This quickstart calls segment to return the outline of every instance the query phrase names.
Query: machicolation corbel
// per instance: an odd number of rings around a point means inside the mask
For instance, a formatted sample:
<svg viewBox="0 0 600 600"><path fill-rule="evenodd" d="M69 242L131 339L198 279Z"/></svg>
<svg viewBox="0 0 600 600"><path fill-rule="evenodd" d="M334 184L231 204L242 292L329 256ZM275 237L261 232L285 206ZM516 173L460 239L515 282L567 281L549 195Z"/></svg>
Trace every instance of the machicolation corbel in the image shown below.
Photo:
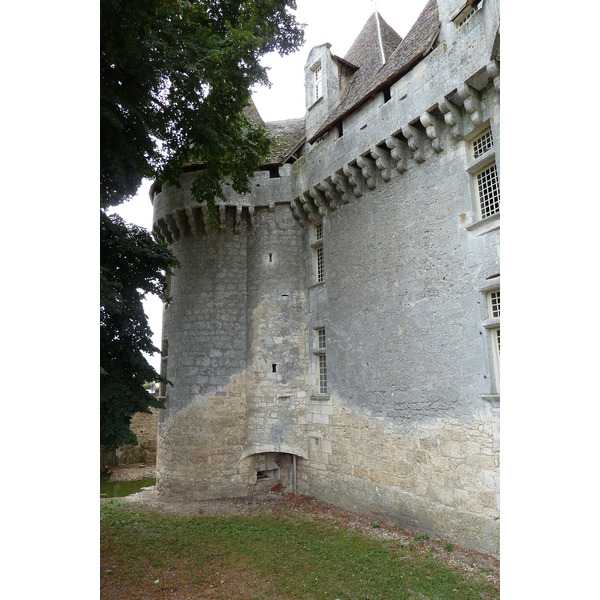
<svg viewBox="0 0 600 600"><path fill-rule="evenodd" d="M404 173L407 169L406 148L404 142L393 136L391 136L385 140L385 144L390 150L391 159L395 162L395 168L400 173Z"/></svg>
<svg viewBox="0 0 600 600"><path fill-rule="evenodd" d="M195 217L194 210L190 207L185 209L187 217L189 227L192 235L196 235L199 233Z"/></svg>
<svg viewBox="0 0 600 600"><path fill-rule="evenodd" d="M499 93L500 89L500 74L499 65L497 61L494 60L486 65L486 70L490 78L493 82L494 87Z"/></svg>
<svg viewBox="0 0 600 600"><path fill-rule="evenodd" d="M204 226L204 230L207 234L210 230L210 217L208 207L205 203L200 207L201 209L202 218Z"/></svg>
<svg viewBox="0 0 600 600"><path fill-rule="evenodd" d="M389 182L392 176L392 164L391 155L389 151L384 149L379 146L375 146L370 152L375 162L375 165L384 181Z"/></svg>
<svg viewBox="0 0 600 600"><path fill-rule="evenodd" d="M308 192L310 196L311 196L319 214L319 215L324 216L326 212L327 208L325 202L324 194L316 187L312 187Z"/></svg>
<svg viewBox="0 0 600 600"><path fill-rule="evenodd" d="M462 112L460 108L454 104L448 99L444 98L439 102L438 106L441 112L444 116L444 121L450 130L450 134L456 141L462 137Z"/></svg>
<svg viewBox="0 0 600 600"><path fill-rule="evenodd" d="M305 225L305 215L303 210L302 210L298 199L293 199L290 203L290 208L294 217L299 223L303 228Z"/></svg>
<svg viewBox="0 0 600 600"><path fill-rule="evenodd" d="M305 193L301 193L299 197L302 207L304 211L308 217L309 222L317 222L320 220L320 216L314 205L310 196Z"/></svg>
<svg viewBox="0 0 600 600"><path fill-rule="evenodd" d="M457 89L458 94L463 101L464 107L465 109L470 115L472 122L477 126L482 125L481 110L481 102L480 104L481 96L474 88L463 82Z"/></svg>
<svg viewBox="0 0 600 600"><path fill-rule="evenodd" d="M323 192L329 209L333 211L337 209L342 203L341 199L340 194L333 183L331 181L329 177L326 180L318 184L315 187Z"/></svg>
<svg viewBox="0 0 600 600"><path fill-rule="evenodd" d="M425 112L419 117L422 124L426 129L426 134L431 141L433 150L437 153L443 152L443 147L440 139L442 127L438 119L429 112Z"/></svg>
<svg viewBox="0 0 600 600"><path fill-rule="evenodd" d="M361 174L360 169L353 165L348 164L344 166L342 170L352 190L353 195L357 198L361 197L363 193L361 182Z"/></svg>
<svg viewBox="0 0 600 600"><path fill-rule="evenodd" d="M222 231L225 232L226 230L226 208L224 203L220 203L218 207L219 219L219 224Z"/></svg>
<svg viewBox="0 0 600 600"><path fill-rule="evenodd" d="M368 188L372 190L377 186L377 181L376 177L377 171L373 160L365 155L363 156L359 156L356 161L357 166L360 168L362 176Z"/></svg>
<svg viewBox="0 0 600 600"><path fill-rule="evenodd" d="M331 181L335 187L343 204L348 204L350 201L352 196L354 195L350 185L346 176L342 173L336 173L331 176Z"/></svg>
<svg viewBox="0 0 600 600"><path fill-rule="evenodd" d="M177 241L180 237L179 231L176 223L172 215L173 214L167 214L165 218L166 227L170 234L171 241Z"/></svg>
<svg viewBox="0 0 600 600"><path fill-rule="evenodd" d="M236 212L234 224L234 232L235 234L239 234L241 230L242 214L242 207L243 206L239 205L236 208Z"/></svg>
<svg viewBox="0 0 600 600"><path fill-rule="evenodd" d="M417 128L409 124L402 128L402 134L407 140L408 146L413 155L414 160L418 163L424 162L425 158L422 151L423 141L423 135Z"/></svg>

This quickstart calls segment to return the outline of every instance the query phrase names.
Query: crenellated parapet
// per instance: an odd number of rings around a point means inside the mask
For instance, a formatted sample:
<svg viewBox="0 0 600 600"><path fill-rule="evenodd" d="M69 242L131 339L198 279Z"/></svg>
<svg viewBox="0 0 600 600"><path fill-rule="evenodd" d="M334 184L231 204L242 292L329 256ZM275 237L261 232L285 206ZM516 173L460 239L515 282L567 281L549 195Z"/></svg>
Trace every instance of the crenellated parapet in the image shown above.
<svg viewBox="0 0 600 600"><path fill-rule="evenodd" d="M278 177L273 176L273 172L261 171L255 173L251 182L251 193L243 195L236 193L228 182L224 186L225 201L217 202L215 213L211 216L207 203L199 204L191 198L191 188L195 178L202 175L201 169L183 174L180 181L181 186L164 186L153 191L152 198L154 209L153 233L156 239L167 244L172 244L188 236L205 235L217 235L227 232L238 234L245 228L254 226L256 212L262 210L273 211L277 203L289 204L286 199L291 196L291 182L289 164L279 168Z"/></svg>

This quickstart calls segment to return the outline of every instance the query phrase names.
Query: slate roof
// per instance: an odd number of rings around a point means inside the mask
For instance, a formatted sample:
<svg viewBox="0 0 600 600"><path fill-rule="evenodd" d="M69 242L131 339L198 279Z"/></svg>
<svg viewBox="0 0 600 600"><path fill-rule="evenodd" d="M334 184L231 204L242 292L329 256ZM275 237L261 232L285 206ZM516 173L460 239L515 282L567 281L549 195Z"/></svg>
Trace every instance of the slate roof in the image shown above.
<svg viewBox="0 0 600 600"><path fill-rule="evenodd" d="M262 118L252 98L250 102L244 110L246 116L254 125L260 125L266 129L274 138L270 149L269 155L265 160L264 165L282 164L305 142L305 119L303 118L266 122Z"/></svg>
<svg viewBox="0 0 600 600"><path fill-rule="evenodd" d="M265 126L265 123L260 114L255 104L253 99L251 98L249 103L246 107L243 112L250 122L255 125Z"/></svg>
<svg viewBox="0 0 600 600"><path fill-rule="evenodd" d="M264 165L273 164L284 164L290 157L305 141L305 118L299 118L280 121L274 121L265 123L265 127L270 134L275 138L271 145L270 154Z"/></svg>
<svg viewBox="0 0 600 600"><path fill-rule="evenodd" d="M383 62L381 54L381 46L383 50L386 59L390 56L400 43L402 39L387 23L377 12L368 19L363 28L344 57L345 60L358 67L363 77L368 76L382 66ZM379 35L378 28L380 32L382 44L379 43ZM379 20L379 28L377 23Z"/></svg>
<svg viewBox="0 0 600 600"><path fill-rule="evenodd" d="M356 109L375 93L395 81L431 51L440 27L436 0L429 0L415 23L404 39L400 41L390 55L386 56L387 62L382 66L376 27L376 14L372 15L344 58L359 67L352 77L337 107L326 117L309 142L321 136L337 122ZM396 39L400 38L379 15L381 32L384 50L389 52L394 45Z"/></svg>

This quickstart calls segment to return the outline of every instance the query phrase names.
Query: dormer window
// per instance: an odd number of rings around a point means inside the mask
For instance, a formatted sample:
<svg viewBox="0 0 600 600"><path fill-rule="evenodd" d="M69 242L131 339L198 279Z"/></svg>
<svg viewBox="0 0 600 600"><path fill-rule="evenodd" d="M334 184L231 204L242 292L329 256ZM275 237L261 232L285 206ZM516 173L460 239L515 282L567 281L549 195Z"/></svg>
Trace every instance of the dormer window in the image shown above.
<svg viewBox="0 0 600 600"><path fill-rule="evenodd" d="M483 2L481 1L467 1L463 6L451 19L455 23L457 28L460 28L466 24L471 18L482 6Z"/></svg>
<svg viewBox="0 0 600 600"><path fill-rule="evenodd" d="M323 96L322 74L322 70L320 62L313 67L313 101L315 102Z"/></svg>

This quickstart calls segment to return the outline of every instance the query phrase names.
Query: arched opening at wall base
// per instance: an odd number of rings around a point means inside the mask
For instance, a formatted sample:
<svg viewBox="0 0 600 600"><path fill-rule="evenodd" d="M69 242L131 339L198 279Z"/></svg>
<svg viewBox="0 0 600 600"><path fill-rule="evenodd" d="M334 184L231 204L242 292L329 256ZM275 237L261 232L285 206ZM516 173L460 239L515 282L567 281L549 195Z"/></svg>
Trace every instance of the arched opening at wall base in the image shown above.
<svg viewBox="0 0 600 600"><path fill-rule="evenodd" d="M249 455L245 458L250 462L251 477L250 475L249 489L250 495L264 493L270 491L275 491L287 493L298 493L298 464L302 457L295 454L280 452L263 452Z"/></svg>

